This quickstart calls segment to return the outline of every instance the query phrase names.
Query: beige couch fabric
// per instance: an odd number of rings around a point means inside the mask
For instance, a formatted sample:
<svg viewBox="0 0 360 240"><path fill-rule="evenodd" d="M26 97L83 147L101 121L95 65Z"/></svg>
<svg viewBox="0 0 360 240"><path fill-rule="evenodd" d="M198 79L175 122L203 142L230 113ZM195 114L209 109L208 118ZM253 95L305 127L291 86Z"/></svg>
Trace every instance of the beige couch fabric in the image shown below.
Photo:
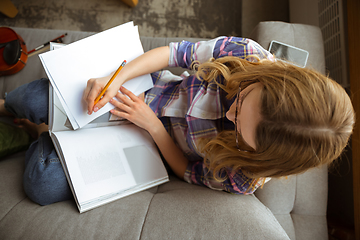
<svg viewBox="0 0 360 240"><path fill-rule="evenodd" d="M34 203L26 197L22 190L23 153L0 161L0 186L2 193L0 200L1 204L0 211L0 239L74 239L78 240L99 239L255 239L289 239L270 210L266 207L254 196L238 196L212 190L202 187L189 184L172 177L170 182L150 190L141 192L87 212L80 214L73 200L61 202L46 206L40 206Z"/></svg>
<svg viewBox="0 0 360 240"><path fill-rule="evenodd" d="M79 213L73 200L57 203L42 207L30 201L26 196L22 187L24 152L0 159L0 239L164 239L290 239L327 239L326 226L326 218L327 170L322 169L281 180L272 180L254 195L239 196L188 184L172 176L169 183L130 196L82 214ZM29 59L26 67L17 74L0 77L0 95L30 81L46 76L38 58L34 56ZM49 39L57 37L66 31L38 29L14 28L26 42L29 50ZM266 49L270 39L275 39L280 34L283 40L288 38L282 31L288 30L286 23L265 23L266 27L260 26L253 38L261 43ZM141 37L145 51L180 39ZM94 33L68 31L64 43L69 43L90 35ZM321 58L310 61L319 61L319 67L324 65ZM315 44L323 46L317 38ZM296 33L298 26L292 26ZM299 27L305 33L304 25ZM271 33L266 32L271 29ZM307 38L312 39L312 35Z"/></svg>

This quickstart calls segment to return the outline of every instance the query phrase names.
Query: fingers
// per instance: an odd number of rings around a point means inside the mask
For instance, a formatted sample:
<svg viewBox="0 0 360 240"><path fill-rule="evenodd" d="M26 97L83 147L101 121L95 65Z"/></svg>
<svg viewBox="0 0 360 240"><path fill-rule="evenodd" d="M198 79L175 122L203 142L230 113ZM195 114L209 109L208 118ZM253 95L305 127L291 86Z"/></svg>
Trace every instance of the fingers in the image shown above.
<svg viewBox="0 0 360 240"><path fill-rule="evenodd" d="M116 95L116 98L120 101L118 101L114 99L110 99L110 103L111 103L117 108L125 112L130 112L132 108L134 102L121 93L118 92Z"/></svg>
<svg viewBox="0 0 360 240"><path fill-rule="evenodd" d="M87 81L87 85L84 91L83 96L83 100L87 101L85 100L87 100L87 96L88 96L91 89L92 84L94 80L95 79L90 79Z"/></svg>
<svg viewBox="0 0 360 240"><path fill-rule="evenodd" d="M121 92L128 96L131 100L135 102L139 100L139 97L137 96L127 89L125 87L121 86L120 89Z"/></svg>
<svg viewBox="0 0 360 240"><path fill-rule="evenodd" d="M108 91L107 90L103 96L93 108L93 111L96 112L109 102L113 97L116 94L111 92L113 91L109 90ZM97 94L95 98L98 96Z"/></svg>
<svg viewBox="0 0 360 240"><path fill-rule="evenodd" d="M125 112L121 111L118 109L113 109L109 111L111 112L111 113L116 116L120 118L121 119L127 119L128 121L129 116L130 115Z"/></svg>
<svg viewBox="0 0 360 240"><path fill-rule="evenodd" d="M113 99L108 100L115 106L124 110L129 110L134 107L135 107L136 103L138 103L140 98L132 93L132 92L123 87L120 88L121 92L116 93L115 97L120 100L120 102ZM125 109L125 107L126 106L129 108Z"/></svg>
<svg viewBox="0 0 360 240"><path fill-rule="evenodd" d="M139 98L130 91L123 87L120 88L123 94L119 94L116 87L107 89L104 95L98 102L99 103L94 104L94 102L97 97L101 92L105 83L107 82L105 78L101 78L99 79L92 79L88 80L86 88L83 95L83 98L87 105L87 110L89 115L91 115L93 111L96 112L100 109L107 103L111 101L114 104L112 100L114 96L115 96L128 106L132 107L131 103L139 101Z"/></svg>
<svg viewBox="0 0 360 240"><path fill-rule="evenodd" d="M132 115L134 115L141 107L140 105L144 103L145 102L138 102L139 98L130 91L124 88L121 88L122 90L128 94L126 96L124 93L118 92L117 93L115 97L119 100L114 99L110 99L110 103L111 103L117 108L110 111L112 113L120 117L125 118L131 121L132 121ZM132 99L130 97L131 95Z"/></svg>
<svg viewBox="0 0 360 240"><path fill-rule="evenodd" d="M96 112L100 109L114 97L118 89L116 86L113 86L109 87L103 96L98 102L97 104L93 104L95 100L101 92L108 81L110 77L106 77L93 79L88 80L86 89L85 90L83 96L83 100L86 101L88 114L91 115L93 111Z"/></svg>
<svg viewBox="0 0 360 240"><path fill-rule="evenodd" d="M128 120L138 126L148 131L149 131L154 124L159 121L157 117L150 107L143 101L138 97L128 90L122 87L121 89L122 93L118 92L116 95L116 99L111 99L110 102L117 108L110 111L113 114L117 116Z"/></svg>
<svg viewBox="0 0 360 240"><path fill-rule="evenodd" d="M89 116L92 112L94 108L94 101L95 99L101 91L102 90L102 86L95 80L97 79L91 79L87 82L87 86L84 92L83 97L84 100L87 104L87 108Z"/></svg>

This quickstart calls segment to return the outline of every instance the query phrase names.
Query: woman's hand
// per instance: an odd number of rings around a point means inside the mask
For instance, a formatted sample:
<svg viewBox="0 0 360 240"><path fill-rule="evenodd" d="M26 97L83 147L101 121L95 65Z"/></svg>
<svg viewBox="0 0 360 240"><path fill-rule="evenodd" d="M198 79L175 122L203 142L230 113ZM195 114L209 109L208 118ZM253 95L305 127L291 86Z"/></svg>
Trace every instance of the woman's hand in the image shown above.
<svg viewBox="0 0 360 240"><path fill-rule="evenodd" d="M87 108L89 116L93 111L96 112L101 108L114 97L117 93L121 85L127 81L136 77L141 76L145 74L149 74L153 72L158 71L168 66L170 51L168 45L163 47L155 48L141 55L135 59L126 64L123 69L119 73L105 93L102 99L94 106L94 101L98 95L110 79L113 73L106 77L94 79L90 79L84 92L83 98L87 104Z"/></svg>
<svg viewBox="0 0 360 240"><path fill-rule="evenodd" d="M115 82L117 81L113 81L109 88L107 90L104 95L94 107L94 102L96 98L110 79L112 77L113 73L109 74L111 75L105 77L99 78L93 78L89 80L88 80L86 89L85 90L83 96L84 101L87 103L87 107L88 113L90 116L93 111L96 112L101 108L115 96L118 91L120 87L121 86Z"/></svg>
<svg viewBox="0 0 360 240"><path fill-rule="evenodd" d="M111 113L119 117L124 118L128 120L138 126L146 130L151 134L158 128L162 128L162 124L150 107L139 97L135 95L130 91L123 87L120 88L122 93L117 92L116 97L119 101L112 99L110 101L117 109L111 110Z"/></svg>

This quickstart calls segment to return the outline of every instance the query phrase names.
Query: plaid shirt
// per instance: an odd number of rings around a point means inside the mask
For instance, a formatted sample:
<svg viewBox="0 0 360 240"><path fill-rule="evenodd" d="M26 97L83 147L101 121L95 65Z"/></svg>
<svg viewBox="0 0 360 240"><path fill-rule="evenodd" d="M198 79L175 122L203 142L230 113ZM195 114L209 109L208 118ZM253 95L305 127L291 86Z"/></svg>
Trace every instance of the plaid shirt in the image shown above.
<svg viewBox="0 0 360 240"><path fill-rule="evenodd" d="M214 83L209 83L196 78L196 76L191 76L186 72L180 76L176 76L167 71L161 71L152 74L154 84L154 88L148 91L145 100L162 122L173 139L182 150L189 161L184 177L187 182L206 186L212 189L221 190L237 194L249 194L254 192L265 180L254 183L254 179L250 179L244 175L240 168L236 173L230 169L225 169L220 177L225 177L226 181L220 182L213 179L213 175L207 168L203 162L203 154L198 151L197 147L197 143L200 138L214 138L220 131L227 130L234 130L234 124L227 119L225 115L234 99L230 100L226 99L226 92L219 87ZM220 37L212 40L195 43L184 41L177 43L170 43L170 53L169 66L174 67L179 67L191 69L193 62L197 62L201 63L207 61L212 58L220 58L226 56L235 56L243 58L253 55L263 58L273 59L272 55L257 43L249 39L233 37ZM222 76L218 81L223 81ZM255 60L250 58L250 61Z"/></svg>

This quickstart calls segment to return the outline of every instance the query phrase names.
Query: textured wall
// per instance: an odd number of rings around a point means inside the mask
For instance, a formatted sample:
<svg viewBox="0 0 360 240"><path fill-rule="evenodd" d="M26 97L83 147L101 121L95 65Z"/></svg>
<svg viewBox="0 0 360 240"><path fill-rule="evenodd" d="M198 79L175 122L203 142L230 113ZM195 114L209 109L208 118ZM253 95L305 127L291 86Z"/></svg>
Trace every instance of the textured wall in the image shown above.
<svg viewBox="0 0 360 240"><path fill-rule="evenodd" d="M173 37L206 37L210 38L222 35L241 35L241 12L242 0L236 0L139 0L138 4L135 8L131 8L126 5L120 0L11 0L19 11L18 15L13 19L0 15L0 25L22 27L71 30L92 31L100 31L130 21L134 21L139 27L140 34L144 36Z"/></svg>

